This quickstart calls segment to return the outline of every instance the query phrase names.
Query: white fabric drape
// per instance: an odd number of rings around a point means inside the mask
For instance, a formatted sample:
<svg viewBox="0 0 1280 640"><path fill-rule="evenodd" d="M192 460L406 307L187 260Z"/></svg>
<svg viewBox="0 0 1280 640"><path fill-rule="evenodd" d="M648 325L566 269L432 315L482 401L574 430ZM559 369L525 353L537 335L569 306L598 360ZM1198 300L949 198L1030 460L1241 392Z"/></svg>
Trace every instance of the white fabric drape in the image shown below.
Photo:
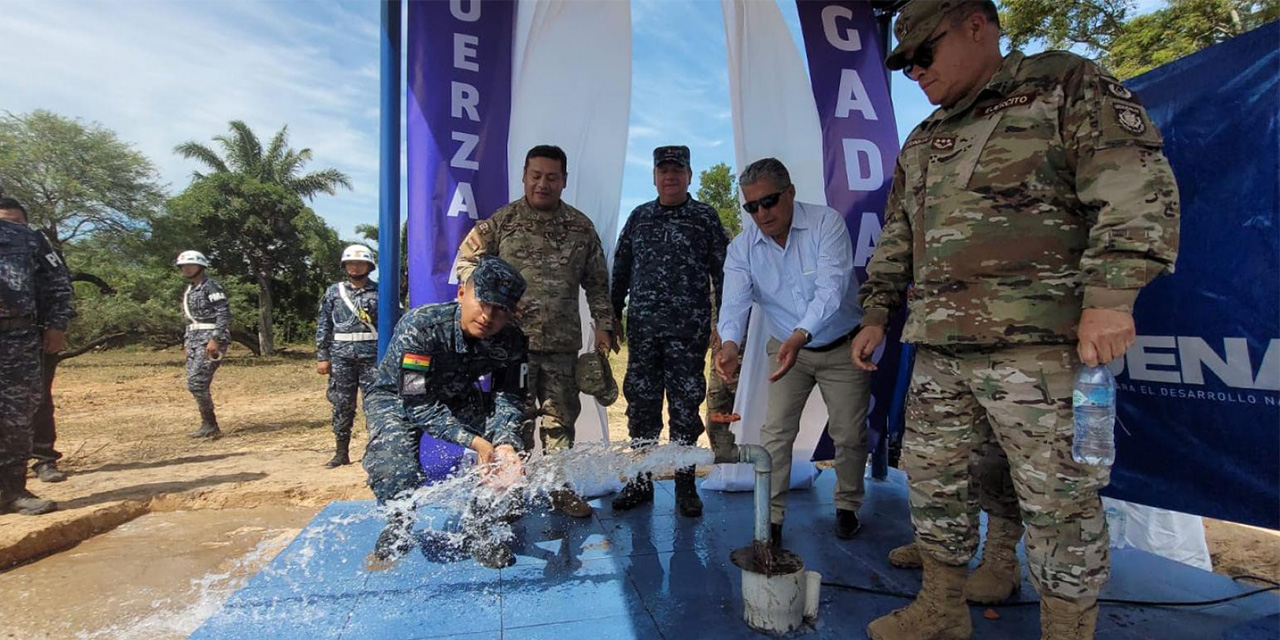
<svg viewBox="0 0 1280 640"><path fill-rule="evenodd" d="M584 2L568 0L520 0L517 11L514 48L512 111L508 144L510 193L513 200L524 194L521 179L525 153L538 143L561 146L568 156L568 181L562 199L590 217L603 243L606 255L611 255L615 241L629 122L631 75L631 19L629 2ZM577 442L608 442L607 413L591 396L582 395L583 411L576 425ZM594 347L594 336L584 294L580 293L584 333L584 351ZM617 485L576 488L587 495L598 495L615 490Z"/></svg>

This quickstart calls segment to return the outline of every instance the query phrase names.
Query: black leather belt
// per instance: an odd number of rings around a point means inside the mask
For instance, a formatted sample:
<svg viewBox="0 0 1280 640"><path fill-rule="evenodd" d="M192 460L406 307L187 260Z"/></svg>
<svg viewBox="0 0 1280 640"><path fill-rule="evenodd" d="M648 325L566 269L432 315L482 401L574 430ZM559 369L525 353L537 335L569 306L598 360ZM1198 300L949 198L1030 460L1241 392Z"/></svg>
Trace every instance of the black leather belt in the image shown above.
<svg viewBox="0 0 1280 640"><path fill-rule="evenodd" d="M29 328L36 325L35 317L25 316L27 317L4 318L0 318L0 332L16 331Z"/></svg>
<svg viewBox="0 0 1280 640"><path fill-rule="evenodd" d="M819 353L824 353L835 349L845 344L855 336L861 328L860 324L851 331L843 336L825 345L818 347L803 347L804 350Z"/></svg>

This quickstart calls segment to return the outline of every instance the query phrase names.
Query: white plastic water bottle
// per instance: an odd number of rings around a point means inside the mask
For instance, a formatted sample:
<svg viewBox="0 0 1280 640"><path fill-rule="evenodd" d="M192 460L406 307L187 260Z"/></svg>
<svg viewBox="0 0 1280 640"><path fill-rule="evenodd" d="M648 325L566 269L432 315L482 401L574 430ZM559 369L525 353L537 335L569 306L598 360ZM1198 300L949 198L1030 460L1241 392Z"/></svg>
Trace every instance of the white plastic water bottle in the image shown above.
<svg viewBox="0 0 1280 640"><path fill-rule="evenodd" d="M1116 415L1116 380L1106 366L1081 366L1075 377L1073 389L1074 437L1072 448L1072 457L1077 463L1109 467L1115 460L1114 426Z"/></svg>

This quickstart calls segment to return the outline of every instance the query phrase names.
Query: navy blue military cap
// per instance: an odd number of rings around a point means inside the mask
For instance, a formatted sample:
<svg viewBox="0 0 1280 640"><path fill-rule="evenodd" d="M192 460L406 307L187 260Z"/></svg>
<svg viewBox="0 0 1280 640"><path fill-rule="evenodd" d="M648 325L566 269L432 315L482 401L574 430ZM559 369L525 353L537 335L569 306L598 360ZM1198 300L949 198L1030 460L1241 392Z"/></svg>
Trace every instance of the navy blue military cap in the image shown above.
<svg viewBox="0 0 1280 640"><path fill-rule="evenodd" d="M683 167L688 167L690 164L690 152L687 146L680 145L678 146L663 146L655 148L653 154L655 168L666 162L673 162Z"/></svg>
<svg viewBox="0 0 1280 640"><path fill-rule="evenodd" d="M472 271L471 278L476 296L480 301L504 307L510 310L515 309L526 288L526 281L516 268L497 256L486 255L481 258L479 265Z"/></svg>

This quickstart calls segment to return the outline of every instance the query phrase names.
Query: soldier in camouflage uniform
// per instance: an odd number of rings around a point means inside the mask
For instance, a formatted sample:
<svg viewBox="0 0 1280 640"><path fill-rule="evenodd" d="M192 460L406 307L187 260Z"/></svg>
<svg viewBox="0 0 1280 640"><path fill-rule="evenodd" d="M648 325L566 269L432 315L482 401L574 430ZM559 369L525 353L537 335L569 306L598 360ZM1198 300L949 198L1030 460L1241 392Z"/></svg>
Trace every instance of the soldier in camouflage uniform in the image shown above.
<svg viewBox="0 0 1280 640"><path fill-rule="evenodd" d="M615 253L612 286L612 305L619 318L630 299L626 328L629 345L628 363L623 388L627 401L628 429L633 442L656 440L661 430L664 389L670 415L670 440L693 446L704 429L698 411L705 396L705 356L709 342L712 307L718 307L723 284L723 268L728 240L714 207L693 199L687 192L692 176L687 146L665 146L654 149L654 182L659 197L634 209L622 230ZM700 517L702 505L696 489L693 466L677 470L675 478L677 505L682 516ZM615 510L627 510L653 500L653 484L646 474L631 480L611 504Z"/></svg>
<svg viewBox="0 0 1280 640"><path fill-rule="evenodd" d="M397 503L426 482L419 463L419 447L424 430L435 438L476 450L482 464L495 463L498 473L490 476L499 486L521 472L519 453L525 447L519 430L524 413L528 370L527 339L516 325L508 321L527 284L513 266L494 256L483 256L459 290L457 302L418 306L400 319L364 403L371 436L363 462L370 485L379 503L389 507L388 523L374 549L375 558L386 561L400 558L411 548L412 509ZM491 514L475 512L464 514L474 556L484 565L496 569L515 562L509 547L484 535ZM475 383L484 375L492 375L493 393L486 393Z"/></svg>
<svg viewBox="0 0 1280 640"><path fill-rule="evenodd" d="M38 498L26 489L27 462L32 452L32 422L42 398L42 375L41 352L56 353L65 347L65 332L74 313L70 280L60 258L42 234L22 224L0 219L0 513L43 514L57 509L54 502ZM18 202L6 199L0 205L4 209L22 208Z"/></svg>
<svg viewBox="0 0 1280 640"><path fill-rule="evenodd" d="M595 325L595 347L600 350L618 350L613 337L613 311L609 299L607 266L601 243L590 218L560 199L567 177L567 158L559 146L539 145L527 152L523 175L524 197L499 209L491 218L480 221L462 242L457 259L458 281L465 281L482 255L498 255L514 266L529 283L516 317L530 344L530 404L522 430L526 451L533 451L535 419L542 417L541 437L544 452L550 453L573 446L575 423L582 409L573 369L582 343L578 288L585 289L590 315ZM588 517L592 508L568 487L552 494L553 505L571 517Z"/></svg>
<svg viewBox="0 0 1280 640"><path fill-rule="evenodd" d="M335 455L324 465L329 468L350 464L349 447L356 408L357 390L367 393L374 376L377 360L377 285L368 278L376 264L371 251L365 245L349 245L342 254L341 263L350 281L335 283L328 288L320 304L316 335L318 374L329 376L327 398L333 406L332 423L335 440Z"/></svg>
<svg viewBox="0 0 1280 640"><path fill-rule="evenodd" d="M198 251L183 251L175 262L189 283L183 295L182 308L187 323L184 339L187 387L195 398L201 417L201 426L188 437L214 439L222 435L217 423L210 387L212 379L230 343L230 307L225 291L218 282L206 276L205 271L209 265L207 258Z"/></svg>
<svg viewBox="0 0 1280 640"><path fill-rule="evenodd" d="M707 392L707 430L708 438L717 458L722 458L731 454L736 445L736 438L731 429L732 419L738 386L738 380L728 381L713 372L709 377ZM711 351L713 359L722 345L716 327L718 320L718 310L713 302L711 317ZM740 351L737 366L741 366L743 355Z"/></svg>
<svg viewBox="0 0 1280 640"><path fill-rule="evenodd" d="M1073 374L1082 362L1093 366L1121 355L1134 340L1133 305L1141 288L1159 274L1173 272L1178 236L1178 193L1159 135L1136 96L1092 62L1066 52L1000 55L998 14L992 1L915 0L904 7L894 28L899 42L886 62L891 69L903 68L939 109L916 128L903 144L887 205L886 221L861 291L865 327L851 346L854 361L866 369L890 315L907 298L909 311L902 339L918 344L902 459L910 478L912 518L924 565L923 588L913 605L872 622L866 631L874 639L968 638L973 631L961 590L977 541L976 512L968 505L968 459L979 438L974 427L984 418L1007 455L1025 526L1030 575L1041 596L1042 639L1092 639L1097 615L1096 595L1108 576L1108 534L1098 492L1109 481L1109 467L1078 464L1071 457Z"/></svg>

